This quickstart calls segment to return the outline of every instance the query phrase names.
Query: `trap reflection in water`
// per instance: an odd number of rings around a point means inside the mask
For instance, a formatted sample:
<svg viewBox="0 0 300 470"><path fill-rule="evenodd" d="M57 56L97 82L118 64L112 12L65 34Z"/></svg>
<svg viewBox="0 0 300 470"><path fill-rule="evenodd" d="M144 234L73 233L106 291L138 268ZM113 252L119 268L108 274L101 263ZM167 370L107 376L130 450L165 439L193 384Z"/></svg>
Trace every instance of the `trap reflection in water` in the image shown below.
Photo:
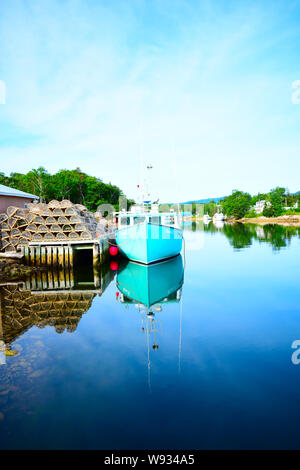
<svg viewBox="0 0 300 470"><path fill-rule="evenodd" d="M183 294L177 297L176 292L182 285L180 275L180 258L171 261L179 264L179 270L166 273L165 277L174 279L170 290L159 295L146 293L146 306L141 304L142 296L125 295L112 281L115 272L119 282L126 273L127 265L120 265L119 271L89 272L87 277L75 270L69 273L47 272L45 281L40 273L28 281L29 290L22 283L1 287L2 303L3 335L9 349L4 352L0 337L0 360L7 360L0 370L0 448L53 449L120 449L271 448L299 448L299 405L300 367L292 361L293 345L299 338L300 298L299 281L300 227L226 225L222 228L195 222L184 233L193 233L193 246L186 244ZM91 308L85 315L84 301L84 292L90 299ZM133 284L125 280L134 291L139 282L133 278ZM39 308L51 301L50 310ZM156 265L159 277L164 265ZM68 275L74 284L67 287ZM53 279L53 287L49 289L49 280Z"/></svg>
<svg viewBox="0 0 300 470"><path fill-rule="evenodd" d="M0 286L0 339L6 352L10 351L10 344L34 325L42 329L46 326L53 326L58 333L75 331L83 314L89 310L96 294L101 296L114 277L114 273L103 266L100 271L87 264L84 269L79 269L68 267L55 268L33 273L22 282L11 282Z"/></svg>

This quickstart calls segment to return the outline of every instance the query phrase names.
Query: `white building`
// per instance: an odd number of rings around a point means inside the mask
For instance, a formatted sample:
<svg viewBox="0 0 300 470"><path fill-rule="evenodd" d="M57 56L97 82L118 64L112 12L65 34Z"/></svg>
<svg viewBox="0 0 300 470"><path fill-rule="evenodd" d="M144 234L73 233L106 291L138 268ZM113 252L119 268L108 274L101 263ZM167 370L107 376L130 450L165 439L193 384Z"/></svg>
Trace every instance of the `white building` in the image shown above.
<svg viewBox="0 0 300 470"><path fill-rule="evenodd" d="M254 209L257 214L262 213L266 205L268 208L271 205L269 201L263 200L259 200L261 201L257 201L254 207Z"/></svg>

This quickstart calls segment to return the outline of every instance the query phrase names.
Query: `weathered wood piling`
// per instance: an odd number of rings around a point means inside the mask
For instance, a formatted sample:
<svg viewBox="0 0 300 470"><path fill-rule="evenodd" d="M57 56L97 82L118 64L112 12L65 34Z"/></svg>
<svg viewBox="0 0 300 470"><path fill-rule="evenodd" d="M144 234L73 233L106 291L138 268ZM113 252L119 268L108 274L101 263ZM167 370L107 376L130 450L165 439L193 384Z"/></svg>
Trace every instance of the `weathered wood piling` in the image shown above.
<svg viewBox="0 0 300 470"><path fill-rule="evenodd" d="M57 266L74 267L74 260L77 250L91 250L94 268L98 267L101 263L105 262L108 257L108 243L100 239L99 240L95 239L90 242L76 241L66 243L62 243L32 242L27 246L23 248L24 258L26 263L31 266Z"/></svg>

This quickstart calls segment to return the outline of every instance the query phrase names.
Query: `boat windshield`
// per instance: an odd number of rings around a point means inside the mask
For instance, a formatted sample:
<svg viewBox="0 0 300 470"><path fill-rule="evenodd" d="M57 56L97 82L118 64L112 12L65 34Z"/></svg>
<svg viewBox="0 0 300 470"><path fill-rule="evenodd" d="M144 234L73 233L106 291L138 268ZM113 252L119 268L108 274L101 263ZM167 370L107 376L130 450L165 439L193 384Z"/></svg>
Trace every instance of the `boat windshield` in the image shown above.
<svg viewBox="0 0 300 470"><path fill-rule="evenodd" d="M146 218L145 216L136 216L132 219L134 220L134 224L138 224L144 222Z"/></svg>
<svg viewBox="0 0 300 470"><path fill-rule="evenodd" d="M130 217L123 217L125 216L121 217L120 222L121 225L130 225Z"/></svg>
<svg viewBox="0 0 300 470"><path fill-rule="evenodd" d="M179 225L179 221L177 215L173 213L163 213L157 214L153 213L147 214L139 214L125 213L119 215L119 227L122 227L136 225L142 223L146 221L152 224L156 225L160 225L175 226Z"/></svg>
<svg viewBox="0 0 300 470"><path fill-rule="evenodd" d="M149 216L149 223L151 223L159 225L161 224L161 217L156 215L151 215L153 216Z"/></svg>

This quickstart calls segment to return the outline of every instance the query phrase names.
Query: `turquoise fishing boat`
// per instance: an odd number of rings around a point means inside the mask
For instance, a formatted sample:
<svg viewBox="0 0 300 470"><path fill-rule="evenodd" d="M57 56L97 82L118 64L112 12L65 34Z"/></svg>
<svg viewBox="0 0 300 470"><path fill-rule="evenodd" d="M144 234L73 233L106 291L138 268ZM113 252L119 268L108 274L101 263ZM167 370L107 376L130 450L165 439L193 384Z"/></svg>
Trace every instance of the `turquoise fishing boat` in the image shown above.
<svg viewBox="0 0 300 470"><path fill-rule="evenodd" d="M121 212L116 214L118 224L118 228L115 235L116 242L121 252L130 260L145 264L149 264L164 260L176 256L181 252L182 246L182 232L178 215L174 212L165 213L161 213L153 209L148 212L146 212L144 207L135 207L129 212Z"/></svg>
<svg viewBox="0 0 300 470"><path fill-rule="evenodd" d="M159 263L148 266L129 261L125 267L118 272L117 277L117 286L122 295L121 302L126 303L132 303L142 305L149 309L154 305L159 303L162 304L168 302L178 302L180 299L180 294L183 283L184 274L183 264L181 254L172 259Z"/></svg>

